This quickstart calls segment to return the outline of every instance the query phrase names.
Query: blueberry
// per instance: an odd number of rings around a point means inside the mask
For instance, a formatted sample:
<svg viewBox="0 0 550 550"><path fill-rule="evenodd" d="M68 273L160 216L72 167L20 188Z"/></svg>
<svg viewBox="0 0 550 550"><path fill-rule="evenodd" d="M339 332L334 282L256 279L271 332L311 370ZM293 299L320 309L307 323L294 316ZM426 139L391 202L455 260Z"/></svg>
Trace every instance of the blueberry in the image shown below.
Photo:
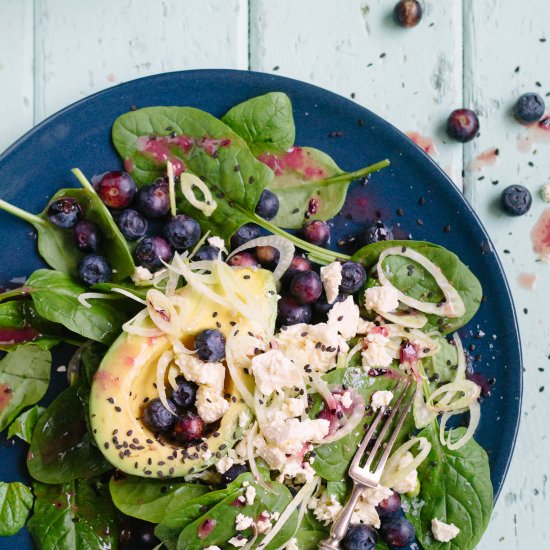
<svg viewBox="0 0 550 550"><path fill-rule="evenodd" d="M211 362L221 361L225 356L225 338L219 330L213 329L208 329L203 331L195 336L195 348L197 351L197 355L202 361Z"/></svg>
<svg viewBox="0 0 550 550"><path fill-rule="evenodd" d="M101 179L97 187L98 194L103 202L109 207L115 209L119 209L124 208L131 203L137 191L137 187L131 176L125 172L121 171L112 171L104 175Z"/></svg>
<svg viewBox="0 0 550 550"><path fill-rule="evenodd" d="M95 224L86 220L82 220L75 225L74 229L76 244L81 251L88 252L95 252L101 239L99 227Z"/></svg>
<svg viewBox="0 0 550 550"><path fill-rule="evenodd" d="M378 540L378 535L372 528L364 524L358 524L350 527L341 543L342 550L374 550Z"/></svg>
<svg viewBox="0 0 550 550"><path fill-rule="evenodd" d="M285 273L283 277L284 281L289 283L292 279L295 274L302 271L311 271L312 267L311 263L308 259L304 257L299 255L295 255L291 262L290 266Z"/></svg>
<svg viewBox="0 0 550 550"><path fill-rule="evenodd" d="M386 240L393 240L393 233L391 229L381 221L377 221L370 224L366 227L364 240L366 244L370 244Z"/></svg>
<svg viewBox="0 0 550 550"><path fill-rule="evenodd" d="M364 267L359 263L351 261L347 261L342 264L342 269L341 273L342 277L342 281L339 288L340 292L347 294L353 294L360 290L365 283L366 279L366 273Z"/></svg>
<svg viewBox="0 0 550 550"><path fill-rule="evenodd" d="M320 278L318 274L312 271L298 273L293 277L289 288L292 295L300 304L311 304L316 301L320 297L323 290L323 286Z"/></svg>
<svg viewBox="0 0 550 550"><path fill-rule="evenodd" d="M415 531L413 526L406 518L396 518L382 525L382 534L388 545L398 548L402 548L410 544L415 539Z"/></svg>
<svg viewBox="0 0 550 550"><path fill-rule="evenodd" d="M235 249L249 241L258 237L260 233L259 227L255 224L251 223L247 223L240 227L232 237L230 241L232 249Z"/></svg>
<svg viewBox="0 0 550 550"><path fill-rule="evenodd" d="M158 181L150 185L141 188L137 196L137 206L139 211L147 218L157 218L164 217L168 212L170 208L170 203L168 186L162 181Z"/></svg>
<svg viewBox="0 0 550 550"><path fill-rule="evenodd" d="M420 21L422 17L422 8L420 4L417 0L401 0L394 6L393 14L395 22L402 27L411 28L417 25Z"/></svg>
<svg viewBox="0 0 550 550"><path fill-rule="evenodd" d="M327 223L323 221L319 220L313 220L315 221L306 222L302 229L302 235L304 239L308 242L318 246L322 246L328 243L330 236L330 229Z"/></svg>
<svg viewBox="0 0 550 550"><path fill-rule="evenodd" d="M313 311L320 317L326 316L330 310L331 310L335 303L342 302L348 297L344 294L338 294L336 300L332 304L328 304L325 293L323 292L319 299L312 304Z"/></svg>
<svg viewBox="0 0 550 550"><path fill-rule="evenodd" d="M144 216L135 210L131 209L127 209L122 211L116 219L116 222L122 234L127 240L132 241L139 239L144 236L148 228L148 223Z"/></svg>
<svg viewBox="0 0 550 550"><path fill-rule="evenodd" d="M514 115L519 122L527 124L533 123L539 121L545 113L545 103L543 98L537 93L525 93L518 98L514 106Z"/></svg>
<svg viewBox="0 0 550 550"><path fill-rule="evenodd" d="M70 228L75 226L79 220L83 219L83 212L81 207L77 200L73 198L61 198L50 203L47 210L47 217L49 221L57 227L66 228Z"/></svg>
<svg viewBox="0 0 550 550"><path fill-rule="evenodd" d="M173 430L173 434L176 440L181 443L191 443L201 438L204 431L204 421L197 414L190 411L188 411L178 417Z"/></svg>
<svg viewBox="0 0 550 550"><path fill-rule="evenodd" d="M78 273L82 281L89 285L108 282L112 279L112 270L106 258L103 256L95 254L89 254L84 256L78 265Z"/></svg>
<svg viewBox="0 0 550 550"><path fill-rule="evenodd" d="M173 258L173 251L168 242L161 238L162 237L146 237L138 244L134 252L134 256L138 265L148 269L152 272L154 272L164 267L163 261L168 262Z"/></svg>
<svg viewBox="0 0 550 550"><path fill-rule="evenodd" d="M194 219L185 215L181 214L173 217L166 225L164 230L165 236L168 241L176 250L181 251L191 248L199 241L201 232L198 222Z"/></svg>
<svg viewBox="0 0 550 550"><path fill-rule="evenodd" d="M278 316L277 318L279 326L288 326L300 323L310 323L312 316L311 306L307 304L300 304L292 296L286 296L278 300Z"/></svg>
<svg viewBox="0 0 550 550"><path fill-rule="evenodd" d="M188 381L182 376L176 377L177 389L172 391L171 400L179 407L186 409L194 405L196 398L196 394L198 387L195 383Z"/></svg>
<svg viewBox="0 0 550 550"><path fill-rule="evenodd" d="M277 215L279 208L279 201L277 195L267 189L263 189L262 193L256 206L255 213L261 217L267 220L271 220Z"/></svg>
<svg viewBox="0 0 550 550"><path fill-rule="evenodd" d="M476 113L469 109L457 109L450 114L447 120L447 134L453 139L460 142L468 142L475 138L479 130L479 121Z"/></svg>
<svg viewBox="0 0 550 550"><path fill-rule="evenodd" d="M377 509L378 513L381 518L388 518L399 511L401 507L401 498L398 492L393 492L388 498L383 500L378 504Z"/></svg>
<svg viewBox="0 0 550 550"><path fill-rule="evenodd" d="M504 189L501 196L501 203L504 210L511 215L517 216L525 214L530 209L532 202L532 197L530 191L522 185L512 185Z"/></svg>
<svg viewBox="0 0 550 550"><path fill-rule="evenodd" d="M222 483L226 485L236 480L242 474L249 471L248 465L244 464L235 464L226 471L221 475Z"/></svg>
<svg viewBox="0 0 550 550"><path fill-rule="evenodd" d="M166 432L175 424L176 418L171 412L166 409L159 398L154 398L147 403L143 408L142 413L142 419L144 424L153 432ZM173 405L169 400L169 404L172 408Z"/></svg>
<svg viewBox="0 0 550 550"><path fill-rule="evenodd" d="M201 246L193 257L193 261L198 261L209 260L209 261L218 259L220 252L218 248L208 245Z"/></svg>
<svg viewBox="0 0 550 550"><path fill-rule="evenodd" d="M257 246L256 249L256 257L263 268L268 269L274 269L277 265L279 261L280 257L280 253L278 249L272 246Z"/></svg>
<svg viewBox="0 0 550 550"><path fill-rule="evenodd" d="M254 267L258 266L258 262L254 256L248 252L244 251L236 254L227 260L227 264L233 267Z"/></svg>

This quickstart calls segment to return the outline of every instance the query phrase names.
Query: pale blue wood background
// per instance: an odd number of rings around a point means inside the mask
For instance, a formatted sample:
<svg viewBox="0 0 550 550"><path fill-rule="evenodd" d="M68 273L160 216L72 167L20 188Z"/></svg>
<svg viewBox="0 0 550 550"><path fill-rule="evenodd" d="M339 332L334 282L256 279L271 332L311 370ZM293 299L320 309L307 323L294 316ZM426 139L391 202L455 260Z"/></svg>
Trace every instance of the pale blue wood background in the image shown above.
<svg viewBox="0 0 550 550"><path fill-rule="evenodd" d="M536 260L528 233L546 206L536 194L541 185L550 181L550 142L535 144L530 152L519 151L518 140L526 130L514 122L509 113L515 96L532 89L544 95L550 93L550 1L514 2L510 0L426 0L425 18L417 28L404 31L391 23L392 0L0 0L0 151L39 121L67 104L106 87L141 76L171 70L218 67L260 70L295 77L327 88L354 99L406 131L415 131L434 140L437 151L434 157L464 191L489 230L512 285L520 322L525 354L525 389L522 425L513 464L481 549L507 549L546 548L550 540L550 508L546 489L550 460L550 384L548 380L550 365L550 287L549 266ZM449 111L463 105L475 108L481 115L481 137L466 146L447 142L441 128ZM505 217L492 206L504 186L522 182L534 193L532 212L518 220ZM501 151L496 164L476 171L475 160L480 153L495 146ZM535 290L522 289L517 281L522 272L536 276Z"/></svg>

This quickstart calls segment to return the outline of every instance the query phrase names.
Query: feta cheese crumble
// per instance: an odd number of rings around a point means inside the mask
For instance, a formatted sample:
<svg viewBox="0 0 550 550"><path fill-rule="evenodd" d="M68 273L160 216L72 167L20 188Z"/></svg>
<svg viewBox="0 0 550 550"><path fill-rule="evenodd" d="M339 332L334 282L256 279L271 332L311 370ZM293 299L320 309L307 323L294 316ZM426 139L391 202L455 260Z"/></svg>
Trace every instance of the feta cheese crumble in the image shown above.
<svg viewBox="0 0 550 550"><path fill-rule="evenodd" d="M540 195L543 201L547 203L550 203L550 183L545 183L547 184L542 185L540 189Z"/></svg>
<svg viewBox="0 0 550 550"><path fill-rule="evenodd" d="M330 421L323 419L306 419L302 421L294 418L289 419L280 414L273 417L269 423L262 426L262 433L268 441L276 445L283 451L288 454L294 454L300 451L306 442L320 442L328 434L330 426Z"/></svg>
<svg viewBox="0 0 550 550"><path fill-rule="evenodd" d="M393 490L399 493L406 493L414 491L416 488L418 480L418 473L416 469L410 472L404 479L393 486ZM398 467L398 471L403 469L409 465L414 459L414 455L410 452L406 452L400 460Z"/></svg>
<svg viewBox="0 0 550 550"><path fill-rule="evenodd" d="M141 266L136 266L132 275L131 276L132 281L136 284L138 284L142 282L149 281L153 279L153 273L148 269Z"/></svg>
<svg viewBox="0 0 550 550"><path fill-rule="evenodd" d="M248 540L248 539L241 536L237 536L230 539L229 539L228 543L235 547L239 548L243 547L247 544Z"/></svg>
<svg viewBox="0 0 550 550"><path fill-rule="evenodd" d="M365 299L365 307L370 310L375 310L379 312L391 312L398 308L399 303L398 300L398 291L394 287L386 286L374 286L376 287L367 288L364 295Z"/></svg>
<svg viewBox="0 0 550 550"><path fill-rule="evenodd" d="M349 391L345 391L341 396L339 400L342 405L345 409L349 409L353 404L353 400Z"/></svg>
<svg viewBox="0 0 550 550"><path fill-rule="evenodd" d="M371 407L375 410L377 410L384 406L388 406L393 398L393 393L390 391L383 390L381 391L377 391L372 395L371 400Z"/></svg>
<svg viewBox="0 0 550 550"><path fill-rule="evenodd" d="M320 275L325 291L328 304L334 303L339 293L339 288L342 281L342 266L340 262L334 262L320 268Z"/></svg>
<svg viewBox="0 0 550 550"><path fill-rule="evenodd" d="M282 407L282 412L286 417L291 418L301 416L304 411L304 403L301 399L295 398L288 398L284 400Z"/></svg>
<svg viewBox="0 0 550 550"><path fill-rule="evenodd" d="M460 533L460 529L453 524L448 524L435 518L431 522L431 529L435 539L441 542L449 542L455 538Z"/></svg>
<svg viewBox="0 0 550 550"><path fill-rule="evenodd" d="M226 370L223 364L219 362L203 362L194 355L186 354L179 354L175 361L186 379L197 384L209 386L219 392L223 391Z"/></svg>
<svg viewBox="0 0 550 550"><path fill-rule="evenodd" d="M239 513L236 518L235 520L236 528L237 531L243 531L249 528L253 525L254 525L254 519L241 513Z"/></svg>
<svg viewBox="0 0 550 550"><path fill-rule="evenodd" d="M326 491L324 491L319 498L313 497L308 501L308 509L313 510L313 513L318 520L325 525L329 525L335 521L338 515L343 508L334 495L328 495Z"/></svg>
<svg viewBox="0 0 550 550"><path fill-rule="evenodd" d="M255 487L251 486L247 486L245 493L246 503L249 506L253 505L256 495L256 491Z"/></svg>
<svg viewBox="0 0 550 550"><path fill-rule="evenodd" d="M297 539L295 538L293 538L289 540L285 548L285 550L299 550L299 548L297 544Z"/></svg>
<svg viewBox="0 0 550 550"><path fill-rule="evenodd" d="M227 251L225 247L225 242L221 237L217 236L212 236L207 239L208 244L213 247L218 249L222 252L227 253Z"/></svg>
<svg viewBox="0 0 550 550"><path fill-rule="evenodd" d="M219 547L214 545L215 546L210 546L204 549L207 550L222 550Z"/></svg>
<svg viewBox="0 0 550 550"><path fill-rule="evenodd" d="M353 338L357 333L360 320L359 308L354 302L352 297L350 295L345 301L336 303L328 313L328 325L336 329L341 334L343 338L348 339Z"/></svg>
<svg viewBox="0 0 550 550"><path fill-rule="evenodd" d="M393 359L387 346L391 340L387 337L378 333L371 333L366 336L364 341L367 346L367 348L362 351L362 363L364 368L367 369L375 367L387 367L391 365Z"/></svg>
<svg viewBox="0 0 550 550"><path fill-rule="evenodd" d="M230 457L228 456L224 456L216 462L216 468L218 472L222 474L229 470L233 465L234 464L234 460Z"/></svg>
<svg viewBox="0 0 550 550"><path fill-rule="evenodd" d="M252 360L251 366L257 388L265 395L269 395L275 391L281 389L303 385L303 376L302 372L285 354L278 350L274 349L260 355L255 356Z"/></svg>
<svg viewBox="0 0 550 550"><path fill-rule="evenodd" d="M217 421L226 413L229 408L229 403L226 401L221 392L216 391L208 386L200 386L197 392L196 405L199 416L207 423L211 423Z"/></svg>

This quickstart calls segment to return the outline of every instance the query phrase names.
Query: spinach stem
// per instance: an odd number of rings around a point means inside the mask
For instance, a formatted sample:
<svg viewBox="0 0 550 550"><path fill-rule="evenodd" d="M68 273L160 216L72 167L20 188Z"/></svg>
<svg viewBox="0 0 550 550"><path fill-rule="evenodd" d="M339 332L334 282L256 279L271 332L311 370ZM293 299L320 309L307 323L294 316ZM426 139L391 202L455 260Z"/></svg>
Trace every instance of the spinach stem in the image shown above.
<svg viewBox="0 0 550 550"><path fill-rule="evenodd" d="M9 203L1 199L0 200L0 209L5 211L35 226L40 225L46 225L47 222L39 216L32 214Z"/></svg>
<svg viewBox="0 0 550 550"><path fill-rule="evenodd" d="M16 297L30 294L33 290L29 287L25 286L23 286L1 293L0 294L0 302Z"/></svg>
<svg viewBox="0 0 550 550"><path fill-rule="evenodd" d="M96 192L94 188L79 168L73 168L71 171L79 181L84 188L91 193L96 194Z"/></svg>
<svg viewBox="0 0 550 550"><path fill-rule="evenodd" d="M350 182L354 180L362 178L370 174L378 171L390 165L390 161L386 159L374 164L373 164L361 169L352 172L348 172L324 179L315 183L328 184L341 183L346 182Z"/></svg>
<svg viewBox="0 0 550 550"><path fill-rule="evenodd" d="M248 212L239 206L237 206L243 213L249 217L251 221L255 223L264 229L274 234L289 240L298 247L310 253L312 258L329 263L338 260L350 260L352 256L350 256L320 247L307 242L289 233L257 215L257 214Z"/></svg>

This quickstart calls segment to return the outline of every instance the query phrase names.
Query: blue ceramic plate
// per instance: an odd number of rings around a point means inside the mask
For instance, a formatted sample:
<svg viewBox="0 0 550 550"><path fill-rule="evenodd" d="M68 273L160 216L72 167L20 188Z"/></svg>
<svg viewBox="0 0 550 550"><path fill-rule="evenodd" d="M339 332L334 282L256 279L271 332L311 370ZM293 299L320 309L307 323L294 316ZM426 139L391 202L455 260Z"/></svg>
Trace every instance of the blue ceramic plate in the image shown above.
<svg viewBox="0 0 550 550"><path fill-rule="evenodd" d="M391 167L375 175L367 185L352 184L342 213L333 220L332 247L338 249L340 240L360 235L365 224L379 217L394 228L399 239L411 233L413 238L437 243L455 252L481 280L486 298L474 320L459 332L467 347L475 344L476 369L488 378L497 378L490 397L482 402L482 419L476 437L489 454L496 499L502 486L513 451L518 426L522 391L522 369L520 343L513 303L502 267L483 226L461 194L440 168L422 151L394 127L354 102L319 88L297 81L265 74L223 70L206 70L172 73L136 80L104 91L78 102L46 120L17 142L0 157L0 197L32 212L39 212L57 188L78 186L69 170L77 166L88 176L119 168L121 163L111 143L110 132L113 121L132 106L183 105L196 107L220 116L237 103L270 91L283 91L291 97L297 129L296 143L320 148L330 154L343 169L353 170L385 158L391 159ZM0 283L26 276L43 264L37 253L31 228L13 217L0 212ZM25 465L26 445L1 439L0 479L5 481L28 480ZM2 539L1 548L22 550L33 548L30 537L25 529L15 537ZM51 400L65 384L65 375L53 370L53 383L44 402ZM482 338L473 338L480 330L486 335ZM344 133L338 137L329 137L335 131ZM397 208L403 208L404 216L397 215ZM61 352L56 360L67 361ZM449 223L451 231L443 230Z"/></svg>

